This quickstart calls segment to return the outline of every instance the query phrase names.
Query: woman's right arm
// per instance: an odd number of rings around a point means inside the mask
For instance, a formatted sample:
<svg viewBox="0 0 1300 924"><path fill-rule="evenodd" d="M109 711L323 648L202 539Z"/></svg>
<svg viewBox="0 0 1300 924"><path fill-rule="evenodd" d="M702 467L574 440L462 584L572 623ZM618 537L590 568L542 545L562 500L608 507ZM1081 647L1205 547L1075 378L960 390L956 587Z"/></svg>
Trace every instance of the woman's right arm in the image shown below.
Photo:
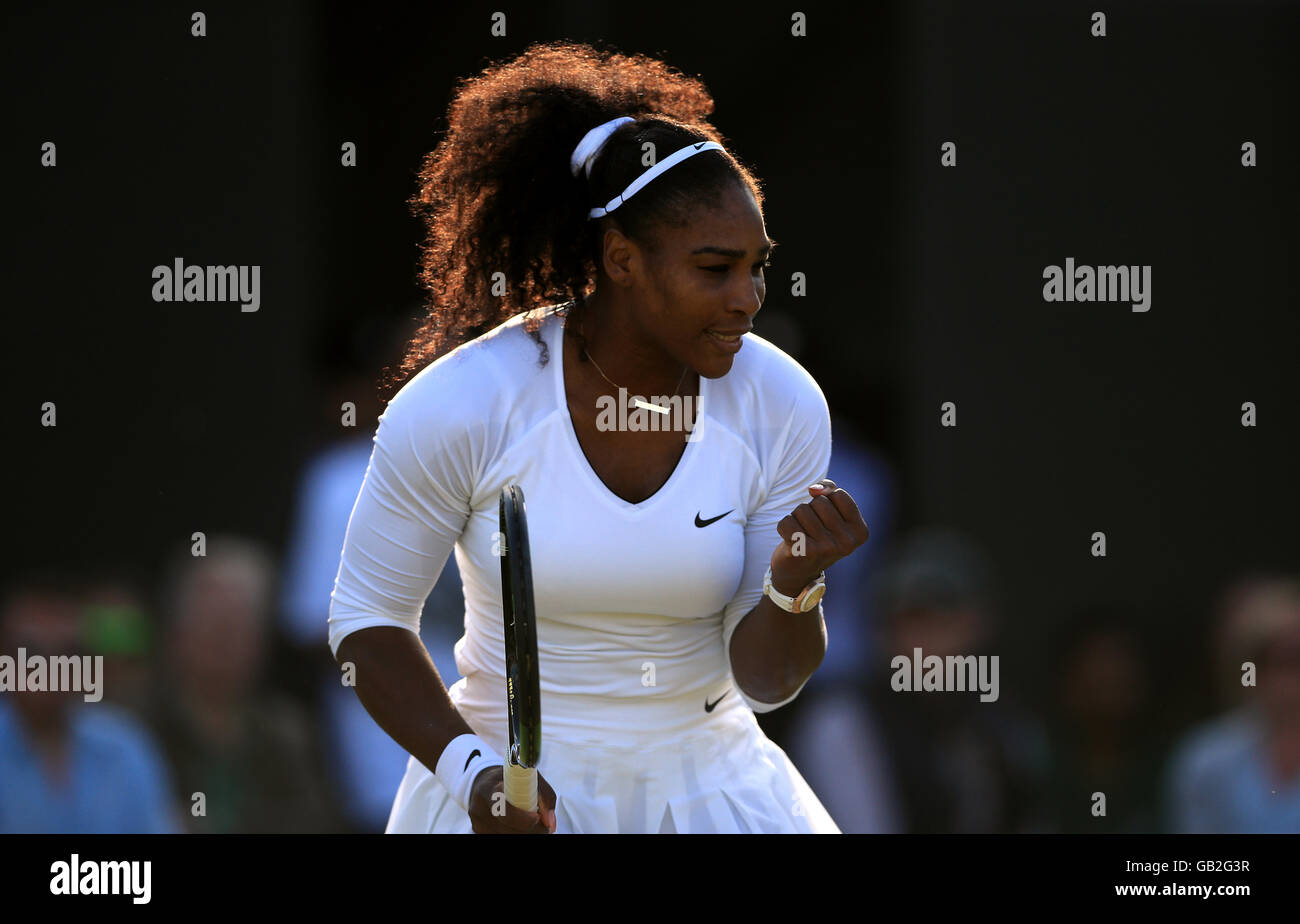
<svg viewBox="0 0 1300 924"><path fill-rule="evenodd" d="M418 636L421 609L471 516L475 482L485 450L490 414L474 400L446 402L445 395L490 396L478 365L469 362L428 366L395 395L379 419L371 459L350 519L330 606L330 644L339 665L352 665L347 680L372 718L391 737L440 779L458 805L467 807L475 831L537 830L539 815L505 808L503 798L493 798L502 776L500 757L481 741L455 739L474 732L457 710ZM546 818L553 821L554 793L538 781ZM450 744L445 768L438 764Z"/></svg>
<svg viewBox="0 0 1300 924"><path fill-rule="evenodd" d="M433 770L447 744L458 735L475 733L456 710L420 638L407 629L390 626L373 626L351 633L340 642L336 658L341 667L351 664L355 692L369 714L384 731L425 766Z"/></svg>

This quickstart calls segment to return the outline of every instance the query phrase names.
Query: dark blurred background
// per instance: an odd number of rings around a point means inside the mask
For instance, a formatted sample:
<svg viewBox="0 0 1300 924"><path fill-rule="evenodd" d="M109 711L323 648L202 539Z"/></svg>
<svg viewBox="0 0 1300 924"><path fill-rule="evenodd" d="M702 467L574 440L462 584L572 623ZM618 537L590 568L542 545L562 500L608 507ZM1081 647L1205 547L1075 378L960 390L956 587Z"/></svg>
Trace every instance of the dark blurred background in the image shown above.
<svg viewBox="0 0 1300 924"><path fill-rule="evenodd" d="M1299 11L1294 3L1128 3L1107 9L1106 36L1092 35L1094 4L921 2L861 6L806 3L807 37L791 36L791 11L751 6L538 2L507 9L507 36L489 34L494 5L205 4L207 37L191 37L190 10L162 4L5 9L5 378L10 530L0 568L6 587L0 646L47 633L118 662L120 724L88 730L1 692L0 750L50 772L19 778L50 800L46 816L0 815L0 831L82 824L87 830L381 830L404 758L339 686L325 644L325 619L341 541L381 406L373 385L418 318L417 225L406 205L422 155L437 143L454 82L539 40L583 40L656 56L704 80L718 102L713 121L766 185L766 225L779 246L756 331L792 353L822 385L836 418L831 476L856 497L873 531L868 547L830 572L828 661L794 705L762 717L845 830L1300 830L1300 667L1296 466L1300 311L1294 281ZM915 645L1001 657L1000 702L888 693L888 658ZM92 820L59 799L76 790L79 733L151 779L133 822ZM153 302L151 269L180 257L188 264L261 264L262 307ZM1151 310L1110 302L1045 303L1042 269L1072 256L1078 264L1151 264ZM426 642L450 686L461 611L453 559L426 607ZM828 740L867 770L849 781L824 756ZM1267 665L1256 688L1239 683L1243 658ZM196 530L210 542L206 561L188 554ZM57 168L40 166L43 142L57 143ZM957 144L957 166L940 166L940 144ZM957 427L940 426L941 404L956 403ZM356 426L340 424L340 402L356 403ZM193 814L192 792L225 809ZM1258 166L1241 166L1244 141L1258 146ZM1111 794L1106 816L1092 812L1094 791ZM807 275L807 296L790 294L793 272ZM1245 401L1258 407L1258 426L1241 426ZM43 403L56 404L57 427L41 426ZM358 165L340 166L341 144L351 141ZM1106 533L1106 557L1092 555L1094 531Z"/></svg>

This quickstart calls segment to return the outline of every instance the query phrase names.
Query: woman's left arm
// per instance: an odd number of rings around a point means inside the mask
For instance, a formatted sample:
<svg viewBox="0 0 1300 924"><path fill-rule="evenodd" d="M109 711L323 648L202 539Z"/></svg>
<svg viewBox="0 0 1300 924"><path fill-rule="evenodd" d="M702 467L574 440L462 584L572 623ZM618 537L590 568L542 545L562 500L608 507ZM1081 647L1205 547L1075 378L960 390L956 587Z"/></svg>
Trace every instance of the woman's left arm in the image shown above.
<svg viewBox="0 0 1300 924"><path fill-rule="evenodd" d="M820 604L805 614L783 611L765 593L756 606L739 622L731 638L730 651L732 674L746 696L760 703L779 703L794 695L817 668L825 655L827 636ZM825 477L808 489L813 499L800 505L776 525L782 540L771 557L772 583L776 591L793 598L831 564L845 557L868 540L869 530L851 496Z"/></svg>

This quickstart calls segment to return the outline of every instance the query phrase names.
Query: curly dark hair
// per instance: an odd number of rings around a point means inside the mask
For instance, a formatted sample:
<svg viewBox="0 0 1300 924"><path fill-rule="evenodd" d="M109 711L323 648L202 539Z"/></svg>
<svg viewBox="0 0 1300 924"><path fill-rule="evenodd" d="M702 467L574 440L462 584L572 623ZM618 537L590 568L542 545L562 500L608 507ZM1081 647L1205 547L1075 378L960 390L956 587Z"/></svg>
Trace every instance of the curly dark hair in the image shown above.
<svg viewBox="0 0 1300 924"><path fill-rule="evenodd" d="M421 251L420 283L430 291L425 318L408 343L399 368L387 378L390 389L448 351L520 313L549 305L570 305L591 292L599 259L602 222L587 220L589 208L607 203L646 169L648 149L658 160L689 144L707 140L727 145L707 120L715 105L704 84L653 58L600 50L584 44L535 44L514 59L489 66L481 75L460 82L449 107L447 135L423 161L417 194L408 202L428 230ZM761 186L748 169L731 154L714 150L687 159L640 191L606 220L653 252L658 229L685 225L699 205L717 205L727 183L740 182L762 207ZM587 131L620 115L636 119L616 129L587 176L571 174L569 157ZM540 364L546 365L548 352L539 334L540 315L525 319L525 328L541 346Z"/></svg>

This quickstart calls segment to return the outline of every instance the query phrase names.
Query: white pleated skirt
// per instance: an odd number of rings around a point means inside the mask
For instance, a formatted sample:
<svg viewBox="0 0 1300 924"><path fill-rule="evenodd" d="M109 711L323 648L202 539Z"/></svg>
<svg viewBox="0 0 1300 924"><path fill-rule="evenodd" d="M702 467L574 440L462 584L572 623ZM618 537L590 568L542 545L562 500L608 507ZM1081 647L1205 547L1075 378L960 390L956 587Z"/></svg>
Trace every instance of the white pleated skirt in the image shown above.
<svg viewBox="0 0 1300 924"><path fill-rule="evenodd" d="M613 745L598 741L545 737L539 771L556 792L556 833L840 833L838 828L783 750L764 735L750 709L738 708L713 718L703 727L661 739L648 738L638 743ZM473 833L469 818L433 773L412 757L395 798L386 833Z"/></svg>

